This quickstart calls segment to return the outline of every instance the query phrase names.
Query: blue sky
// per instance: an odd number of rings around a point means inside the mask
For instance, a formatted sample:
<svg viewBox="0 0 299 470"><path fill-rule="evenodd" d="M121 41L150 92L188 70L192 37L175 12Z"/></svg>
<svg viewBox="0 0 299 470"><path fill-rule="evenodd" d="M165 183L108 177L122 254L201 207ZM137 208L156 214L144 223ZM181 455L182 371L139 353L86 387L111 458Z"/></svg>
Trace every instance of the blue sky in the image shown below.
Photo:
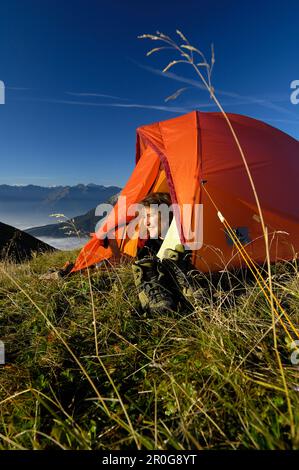
<svg viewBox="0 0 299 470"><path fill-rule="evenodd" d="M182 64L172 68L172 74L166 76L158 72L174 57L169 51L146 58L146 51L153 46L152 42L137 39L138 35L158 30L175 37L177 28L183 31L192 43L208 53L212 41L214 45L216 61L213 74L213 83L226 111L249 115L266 121L299 139L299 107L290 103L290 82L299 78L299 54L298 1L253 0L247 1L155 0L147 1L121 0L2 0L0 16L0 79L6 84L6 104L0 106L0 147L1 163L0 184L35 184L46 185L90 183L123 185L132 171L135 155L135 128L141 125L170 118L193 109L216 110L209 100L208 93L192 85L175 101L165 103L165 98L179 88L187 85L180 80L197 78Z"/></svg>

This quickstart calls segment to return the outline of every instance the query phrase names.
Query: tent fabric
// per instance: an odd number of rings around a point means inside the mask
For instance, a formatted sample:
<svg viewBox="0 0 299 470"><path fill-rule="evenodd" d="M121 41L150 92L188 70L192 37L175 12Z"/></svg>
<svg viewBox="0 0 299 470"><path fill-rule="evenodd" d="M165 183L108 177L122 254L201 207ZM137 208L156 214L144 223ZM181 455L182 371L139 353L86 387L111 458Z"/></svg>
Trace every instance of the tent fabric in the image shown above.
<svg viewBox="0 0 299 470"><path fill-rule="evenodd" d="M193 261L196 267L203 271L217 271L227 267L242 266L243 261L216 214L218 208L233 229L243 236L242 242L251 258L259 263L265 261L265 247L258 213L252 189L240 153L222 113L209 113L194 111L185 115L161 122L137 128L136 157L136 166L121 195L127 197L127 206L138 202L151 192L165 191L169 192L172 202L178 204L181 209L184 204L203 204L203 245L193 252ZM299 249L299 190L298 186L299 170L299 141L267 124L252 118L236 114L227 114L241 144L254 181L266 224L270 235L270 261L294 259ZM81 251L72 271L77 271L100 262L112 256L112 248L104 245L103 236L106 230L116 231L116 242L121 251L130 256L136 256L138 235L134 241L120 238L132 217L125 214L120 218L118 226L115 227L114 215L118 213L118 203L97 232ZM182 226L187 223L183 216L178 223ZM181 238L182 242L186 241L183 232Z"/></svg>

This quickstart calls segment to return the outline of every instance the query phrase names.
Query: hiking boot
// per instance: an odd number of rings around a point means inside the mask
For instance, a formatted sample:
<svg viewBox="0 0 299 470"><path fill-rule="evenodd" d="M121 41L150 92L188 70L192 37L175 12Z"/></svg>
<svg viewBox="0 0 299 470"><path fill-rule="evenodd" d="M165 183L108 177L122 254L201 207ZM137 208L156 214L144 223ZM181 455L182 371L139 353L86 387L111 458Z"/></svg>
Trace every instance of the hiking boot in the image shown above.
<svg viewBox="0 0 299 470"><path fill-rule="evenodd" d="M143 309L152 313L154 312L159 313L164 313L175 310L176 306L171 293L165 286L165 277L164 273L161 269L161 264L158 259L150 257L145 257L145 258L135 261L132 267L135 284L138 290L138 294L141 305Z"/></svg>
<svg viewBox="0 0 299 470"><path fill-rule="evenodd" d="M197 301L202 297L202 291L197 284L196 277L200 274L194 267L191 262L192 254L191 250L185 250L185 247L181 244L177 244L174 250L167 248L164 252L162 262L163 268L167 271L173 282L176 289L188 302Z"/></svg>

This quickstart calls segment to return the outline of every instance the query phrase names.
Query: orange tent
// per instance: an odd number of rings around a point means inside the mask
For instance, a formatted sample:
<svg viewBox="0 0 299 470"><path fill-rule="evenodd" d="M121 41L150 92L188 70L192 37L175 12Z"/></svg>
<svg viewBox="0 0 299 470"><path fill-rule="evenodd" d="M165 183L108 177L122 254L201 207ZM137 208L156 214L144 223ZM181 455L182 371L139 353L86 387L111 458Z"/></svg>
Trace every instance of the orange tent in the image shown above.
<svg viewBox="0 0 299 470"><path fill-rule="evenodd" d="M169 192L172 201L181 207L185 204L203 204L203 245L193 252L193 261L196 267L203 271L218 271L225 267L242 266L242 258L216 212L220 211L234 230L251 258L259 263L265 261L265 246L256 204L246 171L235 142L224 118L220 113L207 113L194 111L183 116L137 128L136 166L121 195L127 197L127 205L137 203L151 192ZM269 235L271 261L294 259L299 248L299 142L283 132L255 119L235 114L227 114L241 144L254 181ZM123 235L130 218L127 214L120 215L117 227L111 213L97 232L81 251L72 271L77 271L97 263L112 256L112 247L106 245L101 236L106 229L115 230L115 240L121 252L134 257L137 250L137 238L132 240ZM119 208L117 203L113 211L115 216Z"/></svg>

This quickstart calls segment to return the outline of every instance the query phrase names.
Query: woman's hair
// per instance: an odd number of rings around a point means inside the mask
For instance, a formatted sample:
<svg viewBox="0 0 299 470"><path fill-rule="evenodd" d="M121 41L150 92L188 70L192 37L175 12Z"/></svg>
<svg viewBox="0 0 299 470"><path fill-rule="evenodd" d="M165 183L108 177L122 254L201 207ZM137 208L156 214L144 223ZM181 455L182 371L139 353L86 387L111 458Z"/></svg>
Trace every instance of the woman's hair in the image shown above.
<svg viewBox="0 0 299 470"><path fill-rule="evenodd" d="M168 206L170 208L168 212L167 223L167 228L171 223L174 215L173 213L172 206L171 208L172 202L170 196L168 193L160 192L156 192L158 193L151 193L149 194L142 200L138 203L146 207L150 207L153 205L159 206L163 204ZM159 212L160 222L161 220L161 212Z"/></svg>
<svg viewBox="0 0 299 470"><path fill-rule="evenodd" d="M140 201L139 204L141 204L147 207L151 206L153 204L158 204L156 205L165 204L169 206L171 205L171 199L169 194L168 193L160 192L155 192L157 193L152 193L148 194L145 198Z"/></svg>

